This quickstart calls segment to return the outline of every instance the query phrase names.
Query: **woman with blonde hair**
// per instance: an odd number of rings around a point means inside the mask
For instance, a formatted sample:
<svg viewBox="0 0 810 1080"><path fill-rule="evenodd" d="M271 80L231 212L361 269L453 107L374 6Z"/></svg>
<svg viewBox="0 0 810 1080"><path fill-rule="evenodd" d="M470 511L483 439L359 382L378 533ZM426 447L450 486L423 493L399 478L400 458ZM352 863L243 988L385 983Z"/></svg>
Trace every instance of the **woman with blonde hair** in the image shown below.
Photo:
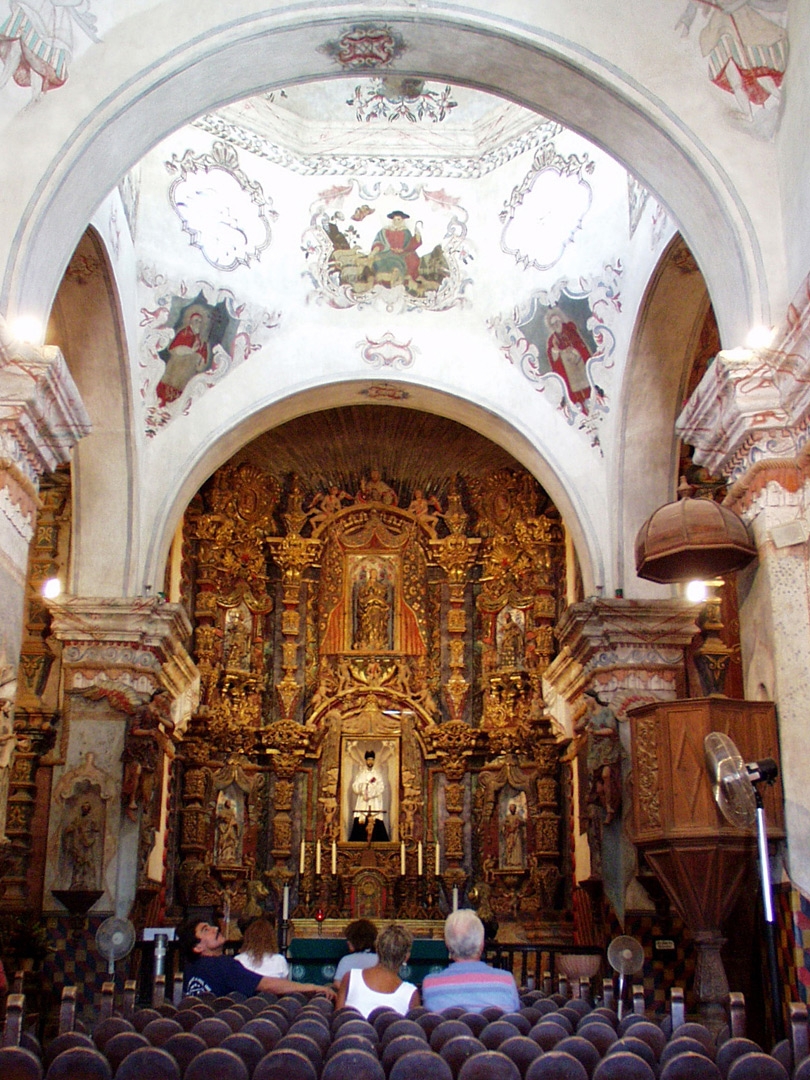
<svg viewBox="0 0 810 1080"><path fill-rule="evenodd" d="M376 1007L387 1006L403 1015L420 1004L420 993L414 984L402 980L398 974L400 966L409 958L413 938L409 932L397 924L391 924L377 936L376 947L378 963L372 967L351 969L344 976L337 994L336 1009L346 1005L355 1007L366 1019Z"/></svg>
<svg viewBox="0 0 810 1080"><path fill-rule="evenodd" d="M286 979L289 978L289 966L287 960L277 952L277 941L275 929L267 917L261 916L253 920L248 926L244 933L241 952L235 958L243 967L260 975Z"/></svg>

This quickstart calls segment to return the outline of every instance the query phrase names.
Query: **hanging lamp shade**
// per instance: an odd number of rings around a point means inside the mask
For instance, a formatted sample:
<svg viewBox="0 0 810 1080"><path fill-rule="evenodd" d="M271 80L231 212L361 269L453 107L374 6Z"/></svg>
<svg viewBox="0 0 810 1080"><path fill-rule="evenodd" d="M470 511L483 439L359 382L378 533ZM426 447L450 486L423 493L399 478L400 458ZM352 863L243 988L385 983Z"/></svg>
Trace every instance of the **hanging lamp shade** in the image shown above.
<svg viewBox="0 0 810 1080"><path fill-rule="evenodd" d="M716 577L741 569L753 559L757 552L744 523L734 512L712 500L684 498L659 507L642 526L636 538L635 557L637 574L645 579L661 583L668 583Z"/></svg>

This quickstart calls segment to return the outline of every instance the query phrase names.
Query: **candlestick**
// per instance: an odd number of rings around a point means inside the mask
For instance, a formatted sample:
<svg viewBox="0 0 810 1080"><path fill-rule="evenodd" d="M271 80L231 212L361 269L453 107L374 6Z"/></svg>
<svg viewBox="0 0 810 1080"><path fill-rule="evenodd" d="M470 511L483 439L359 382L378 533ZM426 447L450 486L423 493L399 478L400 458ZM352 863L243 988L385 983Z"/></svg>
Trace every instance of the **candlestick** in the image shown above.
<svg viewBox="0 0 810 1080"><path fill-rule="evenodd" d="M331 872L333 876L337 874L337 848L336 841L333 840L332 844L331 855Z"/></svg>
<svg viewBox="0 0 810 1080"><path fill-rule="evenodd" d="M315 868L316 876L319 876L321 873L321 843L320 838L316 844L316 864Z"/></svg>
<svg viewBox="0 0 810 1080"><path fill-rule="evenodd" d="M438 877L440 876L440 848L438 840L435 846L435 876Z"/></svg>
<svg viewBox="0 0 810 1080"><path fill-rule="evenodd" d="M452 909L455 913L458 909L458 888L454 885L452 893Z"/></svg>
<svg viewBox="0 0 810 1080"><path fill-rule="evenodd" d="M400 870L401 876L405 876L406 872L406 861L405 844L403 840L400 847Z"/></svg>
<svg viewBox="0 0 810 1080"><path fill-rule="evenodd" d="M285 884L283 890L282 918L285 923L289 918L289 885Z"/></svg>
<svg viewBox="0 0 810 1080"><path fill-rule="evenodd" d="M299 873L303 875L305 868L305 859L306 855L305 850L305 842L302 840L300 844L299 869Z"/></svg>
<svg viewBox="0 0 810 1080"><path fill-rule="evenodd" d="M420 878L423 873L423 846L420 840L417 847L417 874Z"/></svg>

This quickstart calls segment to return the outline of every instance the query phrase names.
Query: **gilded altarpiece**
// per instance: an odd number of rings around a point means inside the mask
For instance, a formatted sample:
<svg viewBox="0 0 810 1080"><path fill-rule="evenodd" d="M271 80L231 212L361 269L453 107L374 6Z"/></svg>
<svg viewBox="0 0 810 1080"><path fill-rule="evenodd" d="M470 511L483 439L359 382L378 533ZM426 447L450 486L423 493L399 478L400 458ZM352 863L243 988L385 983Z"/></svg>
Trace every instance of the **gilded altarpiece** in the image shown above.
<svg viewBox="0 0 810 1080"><path fill-rule="evenodd" d="M541 679L554 651L553 627L563 603L564 545L559 515L534 480L522 471L444 479L428 499L403 476L336 477L327 489L294 475L278 480L246 461L219 469L187 510L183 539L184 596L194 617L196 658L202 677L201 704L184 739L176 903L221 906L235 915L258 908L278 911L288 885L292 918L377 916L439 920L447 911L455 888L463 901L478 898L483 914L522 924L530 937L551 920L564 926L570 905L565 885L569 863L561 762L563 742L543 708Z"/></svg>

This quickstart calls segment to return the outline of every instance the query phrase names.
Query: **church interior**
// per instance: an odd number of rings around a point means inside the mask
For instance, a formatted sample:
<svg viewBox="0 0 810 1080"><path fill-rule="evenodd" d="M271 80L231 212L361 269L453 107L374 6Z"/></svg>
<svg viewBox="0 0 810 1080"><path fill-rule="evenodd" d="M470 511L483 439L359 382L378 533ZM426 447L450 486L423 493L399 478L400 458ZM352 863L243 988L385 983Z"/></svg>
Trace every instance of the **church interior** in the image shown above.
<svg viewBox="0 0 810 1080"><path fill-rule="evenodd" d="M706 1014L737 990L773 1025L753 822L728 823L714 804L703 739L716 730L731 737L745 762L774 758L780 775L764 792L781 1008L805 1000L810 979L810 793L805 743L810 637L807 417L810 364L809 10L807 0L501 3L400 0L379 4L83 0L77 5L4 3L0 25L0 956L9 974L27 966L52 997L71 984L91 1003L109 974L95 932L111 916L143 929L175 926L189 911L222 920L234 941L246 916L268 912L285 940L340 936L351 918L404 922L418 938L436 939L455 906L476 907L495 944L558 953L559 974L609 977L606 948L620 934L641 942L646 1008L664 1010L674 987L684 987L688 1011ZM115 969L119 982L144 956L140 943Z"/></svg>

